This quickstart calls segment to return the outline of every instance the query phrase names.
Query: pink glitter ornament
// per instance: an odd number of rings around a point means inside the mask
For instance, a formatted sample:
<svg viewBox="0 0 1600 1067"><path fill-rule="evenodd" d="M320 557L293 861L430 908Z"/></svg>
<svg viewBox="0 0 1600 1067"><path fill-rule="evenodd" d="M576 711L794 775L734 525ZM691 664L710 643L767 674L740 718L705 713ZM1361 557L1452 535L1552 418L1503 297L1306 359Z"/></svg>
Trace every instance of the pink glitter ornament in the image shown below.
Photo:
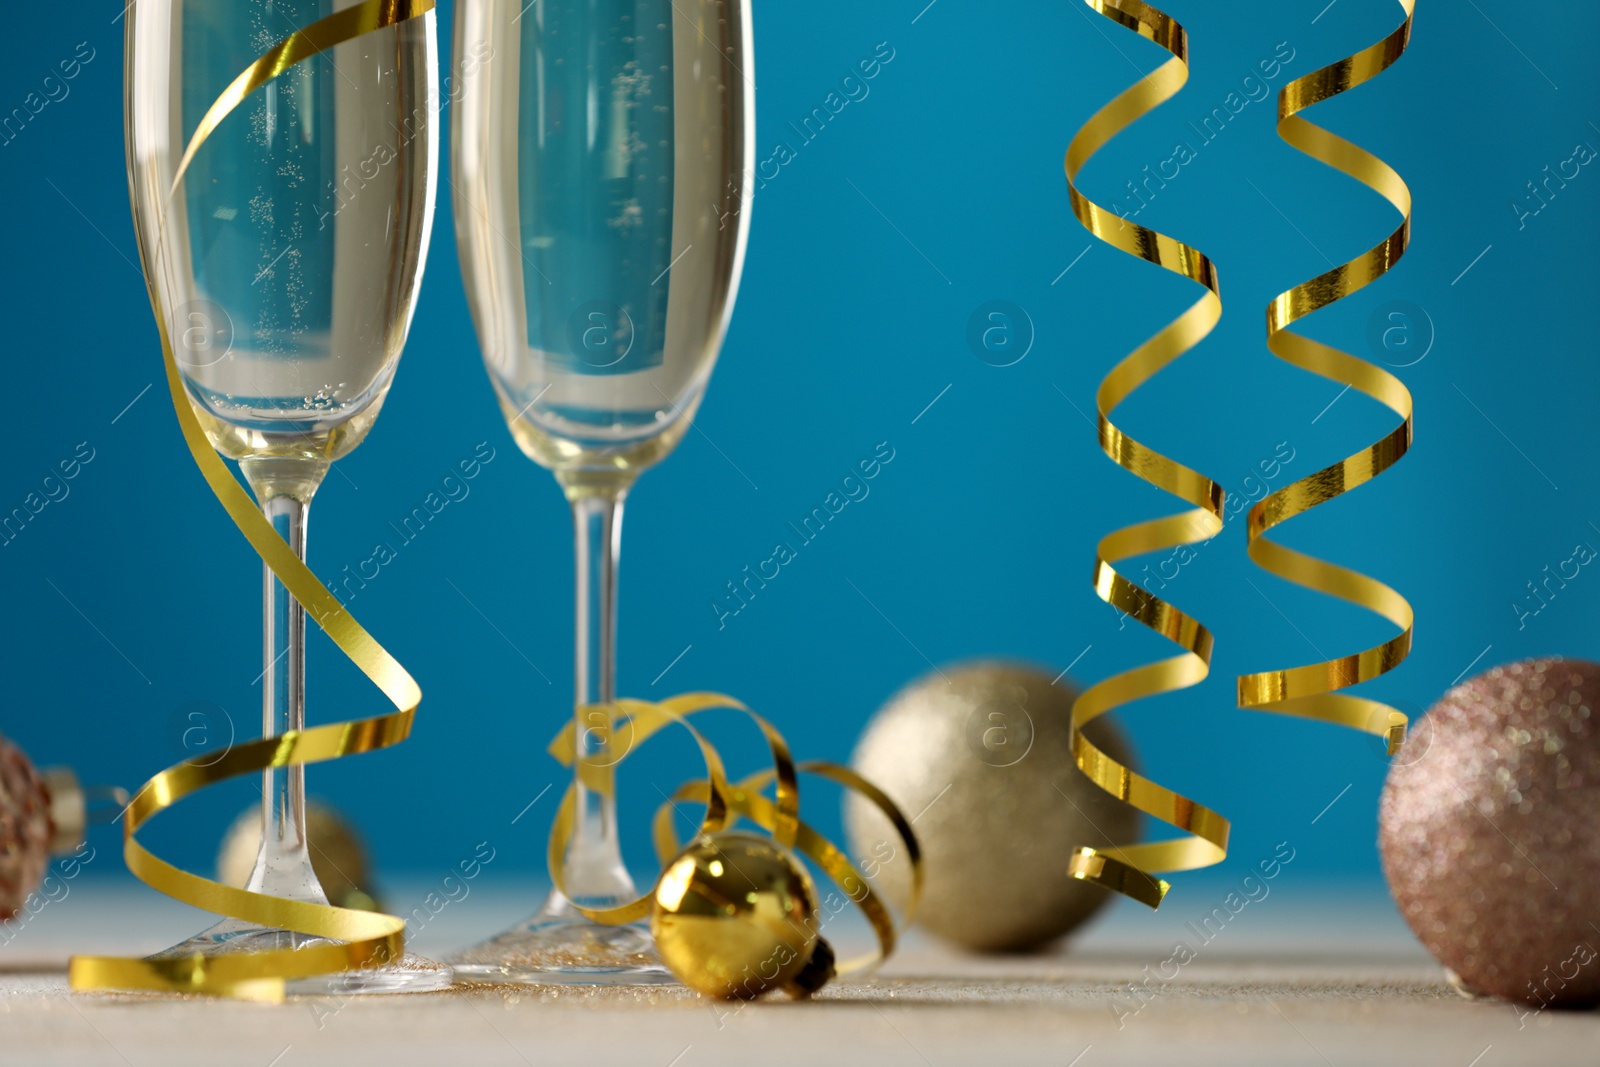
<svg viewBox="0 0 1600 1067"><path fill-rule="evenodd" d="M1600 663L1548 658L1497 667L1450 690L1419 723L1389 772L1380 808L1380 848L1388 884L1407 922L1429 951L1453 972L1464 989L1543 1007L1585 1007L1600 1003L1600 813Z"/></svg>

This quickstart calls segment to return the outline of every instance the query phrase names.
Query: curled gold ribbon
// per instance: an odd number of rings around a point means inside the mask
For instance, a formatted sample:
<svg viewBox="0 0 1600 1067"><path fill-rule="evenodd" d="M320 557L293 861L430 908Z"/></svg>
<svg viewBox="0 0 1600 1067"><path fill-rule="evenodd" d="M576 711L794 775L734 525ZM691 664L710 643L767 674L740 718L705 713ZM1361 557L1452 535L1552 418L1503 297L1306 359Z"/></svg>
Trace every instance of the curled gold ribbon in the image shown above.
<svg viewBox="0 0 1600 1067"><path fill-rule="evenodd" d="M1081 729L1095 718L1134 700L1195 686L1208 676L1213 640L1204 625L1114 570L1115 563L1143 554L1208 540L1222 529L1224 492L1216 482L1132 439L1110 422L1110 415L1129 395L1209 334L1222 315L1217 275L1210 259L1190 245L1132 223L1087 199L1074 184L1083 166L1111 138L1176 94L1188 79L1187 34L1177 21L1140 0L1085 0L1094 11L1160 45L1172 56L1093 115L1071 140L1064 160L1073 213L1092 234L1113 246L1200 284L1205 291L1183 314L1124 358L1102 381L1097 394L1099 437L1103 450L1115 463L1194 506L1191 510L1117 530L1099 541L1094 574L1095 590L1099 598L1178 645L1182 654L1113 676L1086 690L1072 705L1072 736L1076 764L1100 788L1186 833L1179 839L1076 849L1067 872L1156 908L1170 886L1150 872L1191 870L1217 863L1225 857L1230 824L1219 814L1124 767L1087 740Z"/></svg>
<svg viewBox="0 0 1600 1067"><path fill-rule="evenodd" d="M1399 380L1382 368L1288 330L1294 322L1355 292L1382 276L1402 257L1409 243L1411 195L1401 176L1377 157L1299 116L1303 110L1365 82L1383 72L1404 53L1410 38L1415 0L1398 0L1405 13L1404 23L1380 41L1359 52L1288 83L1279 94L1278 131L1285 143L1357 180L1385 198L1402 216L1400 224L1385 240L1359 256L1278 295L1267 308L1267 344L1272 353L1289 364L1357 390L1387 406L1402 421L1390 434L1355 454L1280 489L1256 504L1248 515L1248 555L1271 574L1379 614L1401 630L1395 637L1362 652L1308 665L1243 675L1238 678L1238 706L1300 716L1357 728L1385 738L1391 755L1404 743L1408 717L1383 703L1336 692L1393 670L1410 652L1414 613L1400 593L1362 574L1292 550L1265 537L1267 531L1382 474L1407 452L1413 435L1411 394Z"/></svg>
<svg viewBox="0 0 1600 1067"><path fill-rule="evenodd" d="M235 888L188 873L158 858L137 841L137 832L156 815L190 795L220 781L272 768L326 761L392 746L408 737L422 693L410 674L364 630L287 544L216 453L194 413L175 358L159 296L150 285L170 395L190 455L233 522L285 588L398 710L390 714L291 732L237 746L206 767L180 763L153 776L136 793L124 815L124 857L131 872L157 891L192 906L263 927L286 929L343 943L316 943L296 949L159 959L77 956L70 961L69 982L76 990L137 990L202 993L265 1001L282 1000L286 981L383 964L402 955L405 920L395 916L295 901ZM191 141L178 170L179 179L203 140L242 99L295 63L341 43L433 10L435 0L366 0L295 33L250 66L211 107Z"/></svg>
<svg viewBox="0 0 1600 1067"><path fill-rule="evenodd" d="M908 924L920 901L924 874L920 848L910 823L895 803L873 784L849 768L821 760L794 764L786 742L772 724L732 697L714 693L688 693L657 703L622 698L611 705L586 705L579 709L581 717L605 737L584 756L577 754L576 721L567 723L548 749L563 766L577 765L577 781L568 787L553 822L548 849L549 868L556 888L566 895L565 856L576 827L578 783L599 794L612 794L615 767L653 734L674 723L687 730L699 746L707 771L707 778L684 783L658 808L653 823L653 843L663 869L683 848L673 829L675 803L685 800L706 805L696 836L727 829L744 817L769 832L777 843L808 856L857 904L874 930L879 950L837 965L837 974L850 974L874 966L893 953L901 930ZM799 771L826 778L862 795L890 820L905 847L913 886L899 922L844 852L799 818ZM743 712L762 732L772 756L772 768L731 784L716 748L688 721L691 715L718 708ZM613 925L639 920L650 913L652 892L611 908L573 907L590 920ZM775 799L768 799L760 790L775 782Z"/></svg>
<svg viewBox="0 0 1600 1067"><path fill-rule="evenodd" d="M253 92L296 64L338 45L433 10L436 0L365 0L295 31L270 49L241 72L209 108L198 124L177 167L169 195L174 195L198 149L228 114Z"/></svg>

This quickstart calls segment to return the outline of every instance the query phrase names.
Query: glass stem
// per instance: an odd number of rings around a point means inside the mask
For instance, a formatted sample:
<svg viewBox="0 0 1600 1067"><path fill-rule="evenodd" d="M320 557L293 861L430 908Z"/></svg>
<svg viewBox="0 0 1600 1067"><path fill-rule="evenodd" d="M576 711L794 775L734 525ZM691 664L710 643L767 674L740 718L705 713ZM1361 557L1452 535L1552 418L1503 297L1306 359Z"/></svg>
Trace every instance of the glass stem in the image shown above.
<svg viewBox="0 0 1600 1067"><path fill-rule="evenodd" d="M584 710L585 705L608 704L615 700L617 582L624 495L621 491L575 493L572 499L575 533L576 592L575 643L575 724L579 754L604 770L608 784L610 764L621 755L611 751L611 712ZM573 899L588 905L632 897L636 892L622 860L616 818L616 799L614 789L590 790L579 776L576 780L578 821L567 857L567 884Z"/></svg>
<svg viewBox="0 0 1600 1067"><path fill-rule="evenodd" d="M328 903L312 867L306 829L304 767L300 765L265 769L262 782L262 846L248 886L251 890L316 903ZM305 611L264 564L264 606L263 735L270 738L305 729ZM305 560L309 492L302 495L266 490L258 493L263 513L300 559Z"/></svg>

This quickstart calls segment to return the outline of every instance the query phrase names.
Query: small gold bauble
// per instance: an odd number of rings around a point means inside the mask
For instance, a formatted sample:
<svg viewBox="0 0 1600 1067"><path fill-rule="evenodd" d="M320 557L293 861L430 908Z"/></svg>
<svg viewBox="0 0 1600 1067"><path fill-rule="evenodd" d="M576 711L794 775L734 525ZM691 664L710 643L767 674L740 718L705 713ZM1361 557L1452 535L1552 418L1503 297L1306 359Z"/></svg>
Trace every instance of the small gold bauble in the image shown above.
<svg viewBox="0 0 1600 1067"><path fill-rule="evenodd" d="M1075 847L1131 843L1137 833L1138 811L1101 790L1078 769L1072 754L1070 718L1076 691L1070 679L1019 664L986 661L945 668L917 679L892 697L869 723L853 755L853 768L884 790L914 823L924 860L925 885L915 924L945 940L978 952L1035 950L1075 928L1108 901L1107 891L1068 876L1067 862ZM892 900L905 901L910 885L910 865L898 851L893 828L874 806L851 794L845 804L846 825L853 855L871 859L876 886ZM1127 746L1113 724L1101 718L1087 726L1086 736L1120 764L1133 766Z"/></svg>
<svg viewBox="0 0 1600 1067"><path fill-rule="evenodd" d="M810 876L790 852L767 837L745 832L725 831L696 838L663 872L653 893L651 927L660 958L685 985L711 997L748 1000L777 987L802 996L815 991L832 975L832 952L818 936L817 895Z"/></svg>
<svg viewBox="0 0 1600 1067"><path fill-rule="evenodd" d="M365 849L358 834L333 808L311 801L306 810L307 834L313 869L330 902L338 906L361 910L379 910L376 900L367 890L369 874ZM242 813L229 828L220 847L217 862L217 879L224 884L242 888L247 885L260 849L262 817L260 807L256 806Z"/></svg>

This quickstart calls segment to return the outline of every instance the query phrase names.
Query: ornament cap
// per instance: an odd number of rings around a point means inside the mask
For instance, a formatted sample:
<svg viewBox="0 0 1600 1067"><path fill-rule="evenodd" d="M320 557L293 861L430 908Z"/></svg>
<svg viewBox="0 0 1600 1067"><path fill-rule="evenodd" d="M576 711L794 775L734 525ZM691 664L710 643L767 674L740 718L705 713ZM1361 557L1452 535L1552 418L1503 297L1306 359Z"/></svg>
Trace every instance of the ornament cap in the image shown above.
<svg viewBox="0 0 1600 1067"><path fill-rule="evenodd" d="M808 998L819 991L836 976L836 955L829 942L818 936L812 954L805 966L785 985L785 990L796 998Z"/></svg>
<svg viewBox="0 0 1600 1067"><path fill-rule="evenodd" d="M51 832L47 845L48 853L61 854L73 852L84 842L88 823L88 805L86 795L75 773L69 767L57 766L42 769L39 773L45 788Z"/></svg>

